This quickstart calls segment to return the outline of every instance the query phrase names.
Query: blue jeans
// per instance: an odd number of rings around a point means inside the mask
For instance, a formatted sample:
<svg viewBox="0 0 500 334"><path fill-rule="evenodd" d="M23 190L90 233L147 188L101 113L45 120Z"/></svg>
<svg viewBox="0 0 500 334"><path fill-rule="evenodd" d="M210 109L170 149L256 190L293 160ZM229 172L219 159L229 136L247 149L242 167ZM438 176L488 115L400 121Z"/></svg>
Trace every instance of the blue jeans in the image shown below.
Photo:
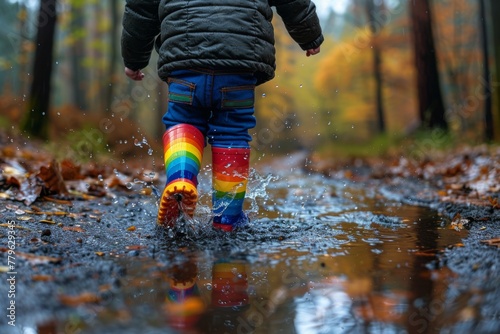
<svg viewBox="0 0 500 334"><path fill-rule="evenodd" d="M168 78L169 96L168 109L162 119L167 129L175 125L182 123L190 124L196 127L207 137L210 144L215 147L221 147L250 148L249 143L252 139L248 131L255 126L254 107L256 79L252 73L241 71L213 70L207 69L174 70Z"/></svg>

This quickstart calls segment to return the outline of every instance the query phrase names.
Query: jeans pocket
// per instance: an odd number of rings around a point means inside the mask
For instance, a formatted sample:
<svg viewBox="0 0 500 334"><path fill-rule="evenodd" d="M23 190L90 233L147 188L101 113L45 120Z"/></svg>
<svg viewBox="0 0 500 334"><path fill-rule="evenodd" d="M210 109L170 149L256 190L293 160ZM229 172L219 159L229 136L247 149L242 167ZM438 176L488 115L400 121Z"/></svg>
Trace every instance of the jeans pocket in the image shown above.
<svg viewBox="0 0 500 334"><path fill-rule="evenodd" d="M243 109L254 108L255 92L255 86L251 85L244 86L239 86L223 88L221 90L221 109Z"/></svg>
<svg viewBox="0 0 500 334"><path fill-rule="evenodd" d="M195 84L190 82L174 78L169 78L167 82L169 87L168 98L169 102L180 103L192 105L194 93L196 86Z"/></svg>

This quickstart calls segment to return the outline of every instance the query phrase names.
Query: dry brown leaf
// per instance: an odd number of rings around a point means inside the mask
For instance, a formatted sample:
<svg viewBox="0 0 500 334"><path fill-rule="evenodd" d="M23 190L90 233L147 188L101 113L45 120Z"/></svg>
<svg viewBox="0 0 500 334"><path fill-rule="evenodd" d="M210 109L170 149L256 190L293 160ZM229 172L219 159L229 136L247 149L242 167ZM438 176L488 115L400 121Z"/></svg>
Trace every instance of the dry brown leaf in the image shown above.
<svg viewBox="0 0 500 334"><path fill-rule="evenodd" d="M486 240L482 240L481 242L491 246L497 246L495 247L500 248L500 238L494 238L492 239Z"/></svg>
<svg viewBox="0 0 500 334"><path fill-rule="evenodd" d="M147 246L141 245L130 245L125 247L127 248L125 249L130 250L141 250L147 248Z"/></svg>
<svg viewBox="0 0 500 334"><path fill-rule="evenodd" d="M30 229L19 225L14 225L4 224L0 224L0 227L4 227L11 228L11 227L19 229L29 230Z"/></svg>
<svg viewBox="0 0 500 334"><path fill-rule="evenodd" d="M48 196L44 196L43 199L45 200L59 204L61 204L65 205L72 206L72 202L68 200L63 200L52 198Z"/></svg>
<svg viewBox="0 0 500 334"><path fill-rule="evenodd" d="M443 197L448 195L447 191L445 190L440 190L436 193L440 196Z"/></svg>
<svg viewBox="0 0 500 334"><path fill-rule="evenodd" d="M22 187L21 186L21 182L18 178L11 176L10 176L6 179L5 184L8 186L14 186L18 188Z"/></svg>
<svg viewBox="0 0 500 334"><path fill-rule="evenodd" d="M52 225L56 224L56 222L52 220L47 220L43 219L45 220L40 220L39 223L47 224L51 224Z"/></svg>
<svg viewBox="0 0 500 334"><path fill-rule="evenodd" d="M88 292L84 292L79 295L74 296L64 295L60 295L58 299L62 302L61 303L67 306L75 307L83 304L87 304L91 303L93 304L98 303L102 300L101 299L100 297L92 293Z"/></svg>
<svg viewBox="0 0 500 334"><path fill-rule="evenodd" d="M460 214L461 213L457 213L452 220L452 221L449 228L458 231L460 231L465 228L466 225L469 224L469 219L462 218Z"/></svg>
<svg viewBox="0 0 500 334"><path fill-rule="evenodd" d="M150 188L142 188L140 192L140 194L144 195L149 196L152 194L152 189Z"/></svg>
<svg viewBox="0 0 500 334"><path fill-rule="evenodd" d="M63 178L60 171L59 166L55 160L53 160L48 167L42 166L37 176L43 181L46 188L51 192L59 194L67 194L68 192L65 185Z"/></svg>
<svg viewBox="0 0 500 334"><path fill-rule="evenodd" d="M67 231L71 231L81 233L86 232L80 227L71 226L69 227L63 227L63 230Z"/></svg>
<svg viewBox="0 0 500 334"><path fill-rule="evenodd" d="M77 180L82 179L84 178L80 171L81 171L81 167L74 164L69 160L66 159L61 162L61 174L64 180Z"/></svg>
<svg viewBox="0 0 500 334"><path fill-rule="evenodd" d="M16 251L16 257L24 259L33 264L57 263L61 262L61 258L57 258L48 256L42 256L29 253L25 253ZM0 247L0 252L6 252L9 250L6 248L2 247L1 249Z"/></svg>
<svg viewBox="0 0 500 334"><path fill-rule="evenodd" d="M491 205L493 209L500 208L500 205L497 198L494 198L490 196L489 198L488 196L488 200Z"/></svg>
<svg viewBox="0 0 500 334"><path fill-rule="evenodd" d="M33 281L45 281L43 282L49 281L53 281L54 279L54 277L49 275L33 275L32 278Z"/></svg>
<svg viewBox="0 0 500 334"><path fill-rule="evenodd" d="M40 195L42 191L42 187L39 180L37 178L35 174L31 175L22 182L19 191L15 196L16 200L24 202L27 205L31 205Z"/></svg>

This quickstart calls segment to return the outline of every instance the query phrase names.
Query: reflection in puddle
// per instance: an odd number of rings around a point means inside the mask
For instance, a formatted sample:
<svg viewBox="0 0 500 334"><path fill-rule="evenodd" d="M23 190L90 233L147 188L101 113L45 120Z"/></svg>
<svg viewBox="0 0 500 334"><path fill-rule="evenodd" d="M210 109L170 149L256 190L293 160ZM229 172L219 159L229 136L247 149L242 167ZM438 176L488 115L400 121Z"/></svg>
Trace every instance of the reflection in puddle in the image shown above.
<svg viewBox="0 0 500 334"><path fill-rule="evenodd" d="M452 296L447 296L447 277L451 274L445 269L436 270L433 265L437 253L465 237L465 233L449 229L446 222L433 211L425 208L407 206L380 198L375 190L314 175L299 175L279 178L263 177L267 186L266 196L249 198L249 211L254 210L254 219L248 228L236 234L212 233L192 236L186 240L171 239L159 241L154 258L118 259L125 272L118 295L95 311L96 316L80 329L82 333L176 333L316 333L399 332L422 333L454 323L453 315L465 307ZM256 182L255 190L263 185ZM201 205L200 212L208 211Z"/></svg>

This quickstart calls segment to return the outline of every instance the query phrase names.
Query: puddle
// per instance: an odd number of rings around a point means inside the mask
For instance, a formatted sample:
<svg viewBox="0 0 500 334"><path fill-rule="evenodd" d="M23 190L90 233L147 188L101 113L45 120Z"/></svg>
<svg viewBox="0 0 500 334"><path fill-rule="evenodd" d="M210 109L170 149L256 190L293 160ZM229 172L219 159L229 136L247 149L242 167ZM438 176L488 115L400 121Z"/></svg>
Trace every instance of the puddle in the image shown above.
<svg viewBox="0 0 500 334"><path fill-rule="evenodd" d="M448 246L459 243L467 232L449 229L449 222L430 209L405 205L384 199L373 189L341 180L330 179L317 175L308 175L295 170L285 175L253 174L249 193L248 210L253 217L251 225L236 235L213 231L200 233L203 222L199 223L196 231L183 239L149 240L154 246L154 252L142 253L139 248L134 256L117 257L113 262L122 271L116 287L109 298L94 306L79 307L72 316L39 327L37 333L49 333L51 329L63 333L339 333L369 332L374 333L420 333L452 324L456 321L455 314L465 307L458 299L447 295L447 269L435 270L434 265L435 256ZM143 214L150 213L153 218L155 209L150 202L137 203ZM203 199L197 213L197 220L208 214ZM201 178L202 193L208 183Z"/></svg>

